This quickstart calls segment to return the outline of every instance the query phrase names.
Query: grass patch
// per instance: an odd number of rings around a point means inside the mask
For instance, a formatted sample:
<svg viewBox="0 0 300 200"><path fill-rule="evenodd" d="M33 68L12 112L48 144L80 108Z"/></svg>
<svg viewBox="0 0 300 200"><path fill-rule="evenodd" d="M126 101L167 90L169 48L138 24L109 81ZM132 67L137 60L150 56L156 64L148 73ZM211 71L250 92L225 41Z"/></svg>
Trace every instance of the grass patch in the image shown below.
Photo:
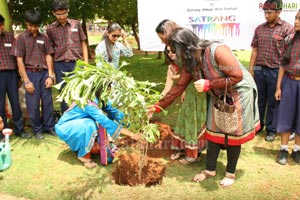
<svg viewBox="0 0 300 200"><path fill-rule="evenodd" d="M163 159L167 164L166 174L161 185L148 188L142 186L134 187L114 185L110 176L116 165L116 161L107 167L100 166L94 169L85 169L77 158L75 153L71 152L67 145L56 137L46 135L45 141L39 141L35 139L25 140L11 136L13 164L10 169L0 172L0 193L14 195L8 199L24 198L31 199L63 200L74 199L168 199L256 199L300 199L299 185L300 185L299 165L295 165L289 157L288 165L284 166L279 165L274 161L280 144L280 136L272 143L264 142L265 133L261 133L253 140L242 146L242 153L238 164L236 182L232 187L225 189L219 188L218 181L224 177L226 162L226 152L221 151L217 167L217 176L202 183L192 183L191 180L196 173L205 168L205 151L202 156L202 161L189 165L183 165L176 161L170 161L168 157ZM136 55L131 58L121 58L131 64L122 68L138 80L146 80L158 82L165 82L167 67L162 60L157 59L157 54L149 54L148 56L142 55ZM174 126L180 104L178 100L168 108L168 116L154 114L163 121ZM236 52L242 62L247 66L250 56L250 52ZM7 199L7 196L0 195L0 199ZM55 103L55 108L59 108L58 103ZM158 90L162 90L163 86L159 86ZM121 151L131 151L128 148ZM290 152L293 144L290 143Z"/></svg>

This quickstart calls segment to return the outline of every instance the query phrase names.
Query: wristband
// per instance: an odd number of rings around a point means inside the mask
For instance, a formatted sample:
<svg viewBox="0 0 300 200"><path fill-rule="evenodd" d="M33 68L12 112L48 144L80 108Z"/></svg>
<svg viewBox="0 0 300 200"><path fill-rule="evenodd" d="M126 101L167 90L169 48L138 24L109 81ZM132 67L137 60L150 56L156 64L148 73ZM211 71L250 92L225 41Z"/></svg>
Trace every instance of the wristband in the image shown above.
<svg viewBox="0 0 300 200"><path fill-rule="evenodd" d="M28 82L24 82L25 85L31 83L31 81L26 81Z"/></svg>

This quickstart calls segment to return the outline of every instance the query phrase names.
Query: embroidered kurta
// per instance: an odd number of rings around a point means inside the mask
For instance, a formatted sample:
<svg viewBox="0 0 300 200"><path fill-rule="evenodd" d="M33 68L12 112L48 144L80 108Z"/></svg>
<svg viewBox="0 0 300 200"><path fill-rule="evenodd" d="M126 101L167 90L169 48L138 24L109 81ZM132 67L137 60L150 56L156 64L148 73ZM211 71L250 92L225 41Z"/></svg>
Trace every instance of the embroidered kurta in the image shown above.
<svg viewBox="0 0 300 200"><path fill-rule="evenodd" d="M55 130L59 138L66 142L68 144L72 151L78 151L78 156L82 157L89 153L95 141L95 139L98 134L98 125L99 125L106 129L107 134L114 139L118 138L122 126L113 120L119 120L123 118L124 114L117 109L112 107L110 103L109 103L102 108L103 109L99 108L98 100L94 100L93 102L89 102L83 109L75 104L71 105L69 109L64 113L58 122L55 126Z"/></svg>
<svg viewBox="0 0 300 200"><path fill-rule="evenodd" d="M201 77L200 74L203 73L204 79L210 80L210 92L208 96L208 105L206 127L206 139L219 144L225 144L225 134L220 131L216 126L212 111L212 107L217 96L224 93L224 89L226 85L225 79L229 78L230 83L232 84L233 94L236 104L238 115L238 120L239 126L237 131L232 135L228 135L227 145L240 145L254 138L256 132L259 128L259 118L257 100L257 89L254 81L251 75L225 45L218 43L213 43L205 49L202 62L203 62L202 66L194 67L193 73L188 73L186 68L183 66L180 78L176 85L165 95L165 97L158 102L158 106L164 108L171 104L175 99L178 96L183 92L192 80L196 81ZM230 62L235 65L230 66ZM231 55L226 55L230 52ZM215 49L220 48L218 51Z"/></svg>

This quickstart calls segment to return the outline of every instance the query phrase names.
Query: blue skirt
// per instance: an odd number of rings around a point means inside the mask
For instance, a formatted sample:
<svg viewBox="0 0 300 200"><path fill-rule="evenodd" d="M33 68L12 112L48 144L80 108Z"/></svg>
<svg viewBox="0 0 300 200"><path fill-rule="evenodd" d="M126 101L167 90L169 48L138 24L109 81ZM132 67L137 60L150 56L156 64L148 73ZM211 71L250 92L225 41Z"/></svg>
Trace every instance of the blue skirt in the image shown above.
<svg viewBox="0 0 300 200"><path fill-rule="evenodd" d="M300 135L300 81L290 79L286 74L282 80L282 84L281 88L282 92L281 100L277 101L276 108L273 120L273 125L278 133L294 132L299 135Z"/></svg>

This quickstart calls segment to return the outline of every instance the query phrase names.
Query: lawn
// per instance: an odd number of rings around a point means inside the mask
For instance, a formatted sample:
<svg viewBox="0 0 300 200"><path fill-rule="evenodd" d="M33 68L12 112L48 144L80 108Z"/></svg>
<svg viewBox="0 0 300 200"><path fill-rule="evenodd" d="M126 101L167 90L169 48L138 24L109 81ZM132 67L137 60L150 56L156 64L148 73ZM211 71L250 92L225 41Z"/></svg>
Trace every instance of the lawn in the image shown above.
<svg viewBox="0 0 300 200"><path fill-rule="evenodd" d="M300 192L299 188L300 182L299 166L289 159L287 166L282 166L276 163L275 159L280 143L279 135L273 143L264 142L264 132L257 135L255 139L242 146L242 153L238 164L236 183L229 188L223 189L218 185L218 181L223 178L225 172L226 158L225 150L220 153L217 169L217 176L201 183L194 183L190 181L196 173L205 168L205 151L200 162L189 165L183 165L176 161L170 161L167 156L161 160L167 164L166 174L161 184L151 187L139 186L135 187L115 185L111 174L117 164L117 159L110 165L105 167L101 166L91 169L86 169L77 159L75 154L71 152L67 145L57 138L49 135L42 142L35 139L25 140L12 136L11 140L13 164L9 169L0 173L0 199L30 199L39 200L100 199L114 200L121 199L203 199L209 200L228 199L274 199L278 200L291 199L300 199ZM129 58L121 58L130 64L122 68L138 80L147 80L155 82L164 82L167 68L162 59L157 59L157 54L150 54L146 56L142 54ZM174 126L180 104L178 100L167 109L169 115L155 114L161 121ZM235 52L246 67L250 56L250 51ZM129 147L122 149L123 153L130 151ZM294 142L290 142L290 153ZM160 86L157 90L161 90L164 86ZM56 101L55 108L59 107Z"/></svg>

